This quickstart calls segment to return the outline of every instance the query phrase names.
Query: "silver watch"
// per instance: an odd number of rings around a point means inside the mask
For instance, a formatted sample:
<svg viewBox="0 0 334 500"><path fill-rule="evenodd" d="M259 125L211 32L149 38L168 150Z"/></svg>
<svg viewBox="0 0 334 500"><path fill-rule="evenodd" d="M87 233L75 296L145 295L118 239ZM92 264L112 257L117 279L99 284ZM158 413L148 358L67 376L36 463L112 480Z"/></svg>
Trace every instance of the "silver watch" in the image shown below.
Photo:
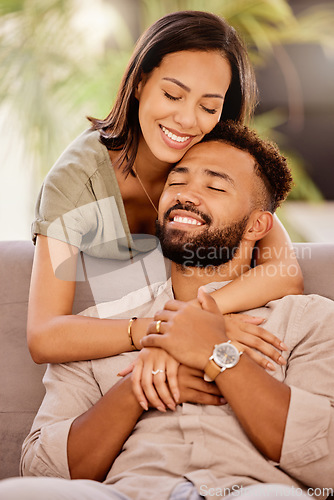
<svg viewBox="0 0 334 500"><path fill-rule="evenodd" d="M242 352L239 352L237 348L229 341L216 345L215 345L213 353L204 369L205 374L204 376L204 380L212 382L220 373L224 371L228 368L234 367L239 361Z"/></svg>

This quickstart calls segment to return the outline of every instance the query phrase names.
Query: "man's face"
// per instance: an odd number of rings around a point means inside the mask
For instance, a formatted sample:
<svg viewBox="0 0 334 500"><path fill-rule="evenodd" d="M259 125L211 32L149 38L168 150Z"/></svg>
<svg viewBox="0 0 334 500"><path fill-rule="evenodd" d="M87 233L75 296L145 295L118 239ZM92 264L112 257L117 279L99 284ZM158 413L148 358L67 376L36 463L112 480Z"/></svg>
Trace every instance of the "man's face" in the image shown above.
<svg viewBox="0 0 334 500"><path fill-rule="evenodd" d="M249 216L253 209L254 159L247 153L231 146L220 142L209 142L196 145L190 149L181 161L170 173L160 200L157 227L157 235L160 240L164 255L177 263L194 267L218 266L232 259L241 242L248 222Z"/></svg>

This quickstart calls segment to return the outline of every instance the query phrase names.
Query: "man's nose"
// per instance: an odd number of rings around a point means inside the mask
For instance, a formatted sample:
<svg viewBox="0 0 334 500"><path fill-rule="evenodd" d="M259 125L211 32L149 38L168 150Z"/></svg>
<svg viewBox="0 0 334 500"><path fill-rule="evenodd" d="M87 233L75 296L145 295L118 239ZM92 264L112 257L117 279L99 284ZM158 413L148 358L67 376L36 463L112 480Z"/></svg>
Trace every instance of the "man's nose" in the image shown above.
<svg viewBox="0 0 334 500"><path fill-rule="evenodd" d="M188 189L184 189L180 191L175 195L175 201L178 203L186 205L187 204L199 205L200 203L200 197L194 190Z"/></svg>

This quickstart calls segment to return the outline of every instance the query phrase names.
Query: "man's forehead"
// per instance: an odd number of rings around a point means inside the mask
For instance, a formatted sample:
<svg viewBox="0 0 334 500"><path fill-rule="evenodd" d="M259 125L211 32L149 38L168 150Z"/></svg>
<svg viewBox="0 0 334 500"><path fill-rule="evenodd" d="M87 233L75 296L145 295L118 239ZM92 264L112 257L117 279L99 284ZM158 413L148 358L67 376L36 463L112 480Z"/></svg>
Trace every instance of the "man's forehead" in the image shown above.
<svg viewBox="0 0 334 500"><path fill-rule="evenodd" d="M171 172L187 172L195 174L199 169L204 173L210 170L223 173L229 173L233 177L242 171L251 169L253 172L254 162L253 157L247 152L239 149L229 144L219 141L212 141L197 144L189 150L178 164L174 166ZM240 167L236 171L236 166Z"/></svg>

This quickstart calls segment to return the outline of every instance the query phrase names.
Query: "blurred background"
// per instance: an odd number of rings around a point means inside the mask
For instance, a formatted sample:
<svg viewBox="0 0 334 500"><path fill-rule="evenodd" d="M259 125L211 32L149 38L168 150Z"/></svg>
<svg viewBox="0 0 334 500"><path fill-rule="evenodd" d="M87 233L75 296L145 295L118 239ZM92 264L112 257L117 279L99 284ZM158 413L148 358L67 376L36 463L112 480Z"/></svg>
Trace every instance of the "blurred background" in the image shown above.
<svg viewBox="0 0 334 500"><path fill-rule="evenodd" d="M288 200L278 214L288 230L293 241L334 242L334 1L285 0L0 0L0 158L1 180L0 204L1 240L29 239L35 201L44 177L64 148L82 131L88 127L86 116L104 117L109 113L119 82L136 40L144 29L158 18L169 12L188 9L210 11L225 17L239 32L247 44L256 71L260 94L253 125L263 137L275 140L289 159L293 172L295 186Z"/></svg>

